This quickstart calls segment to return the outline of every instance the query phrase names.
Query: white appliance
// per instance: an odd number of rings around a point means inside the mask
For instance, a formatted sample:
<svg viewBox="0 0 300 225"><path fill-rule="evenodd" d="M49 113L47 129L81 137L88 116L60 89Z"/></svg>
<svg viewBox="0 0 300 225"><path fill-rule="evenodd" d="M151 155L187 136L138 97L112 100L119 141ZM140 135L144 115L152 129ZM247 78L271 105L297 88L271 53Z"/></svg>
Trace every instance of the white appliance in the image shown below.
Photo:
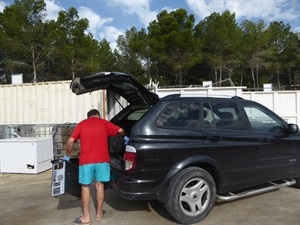
<svg viewBox="0 0 300 225"><path fill-rule="evenodd" d="M47 137L43 138L37 137L21 137L17 138L13 138L5 139L0 140L0 172L5 173L23 173L36 174L52 168L51 160L53 160L53 141L52 137Z"/></svg>

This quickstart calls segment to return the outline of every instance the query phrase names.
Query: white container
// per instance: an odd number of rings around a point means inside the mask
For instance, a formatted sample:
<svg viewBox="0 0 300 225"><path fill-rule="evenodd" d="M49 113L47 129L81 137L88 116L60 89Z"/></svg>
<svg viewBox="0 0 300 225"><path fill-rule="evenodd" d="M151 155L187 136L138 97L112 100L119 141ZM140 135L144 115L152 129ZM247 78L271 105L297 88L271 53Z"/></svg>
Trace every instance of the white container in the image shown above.
<svg viewBox="0 0 300 225"><path fill-rule="evenodd" d="M52 168L51 160L53 160L53 141L52 137L41 138L37 137L22 137L16 138L4 139L0 140L0 172L5 173L23 173L36 174Z"/></svg>

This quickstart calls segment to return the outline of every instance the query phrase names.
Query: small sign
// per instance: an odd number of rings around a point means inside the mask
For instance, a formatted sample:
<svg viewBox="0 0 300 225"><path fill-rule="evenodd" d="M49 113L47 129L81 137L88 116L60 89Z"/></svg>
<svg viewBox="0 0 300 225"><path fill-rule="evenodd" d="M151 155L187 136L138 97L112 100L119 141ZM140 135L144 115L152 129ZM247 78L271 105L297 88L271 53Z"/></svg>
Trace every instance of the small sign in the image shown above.
<svg viewBox="0 0 300 225"><path fill-rule="evenodd" d="M23 74L12 74L11 77L12 84L23 84Z"/></svg>
<svg viewBox="0 0 300 225"><path fill-rule="evenodd" d="M272 83L266 83L268 84L263 84L263 91L272 91Z"/></svg>

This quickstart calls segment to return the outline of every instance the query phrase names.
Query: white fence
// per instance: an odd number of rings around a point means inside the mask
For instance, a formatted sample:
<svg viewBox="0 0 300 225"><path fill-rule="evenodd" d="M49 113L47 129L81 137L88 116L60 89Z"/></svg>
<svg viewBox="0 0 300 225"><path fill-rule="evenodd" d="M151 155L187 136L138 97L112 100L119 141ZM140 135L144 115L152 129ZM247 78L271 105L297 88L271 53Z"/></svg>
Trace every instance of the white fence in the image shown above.
<svg viewBox="0 0 300 225"><path fill-rule="evenodd" d="M77 96L70 91L70 81L61 81L59 82L53 82L30 84L6 85L0 85L0 124L4 125L9 124L53 124L76 123L85 118L88 110L92 108L98 108L103 117L109 119L120 110L120 106L111 98L107 98L106 91L98 91L83 95ZM192 94L204 94L238 96L259 102L271 109L290 123L297 123L300 127L300 91L284 91L252 92L244 92L245 87L227 87L197 88L156 89L155 92L161 97L171 94L177 93Z"/></svg>

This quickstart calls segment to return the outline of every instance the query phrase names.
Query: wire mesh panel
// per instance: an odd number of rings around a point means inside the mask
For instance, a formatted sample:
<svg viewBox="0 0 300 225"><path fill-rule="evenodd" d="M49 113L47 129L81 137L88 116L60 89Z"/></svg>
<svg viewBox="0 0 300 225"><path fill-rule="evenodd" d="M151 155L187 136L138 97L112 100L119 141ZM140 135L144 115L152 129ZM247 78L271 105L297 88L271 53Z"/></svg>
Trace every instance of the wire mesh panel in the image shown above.
<svg viewBox="0 0 300 225"><path fill-rule="evenodd" d="M41 124L30 125L28 124L18 125L14 124L10 125L0 125L0 139L14 138L19 137L53 137L53 151L54 159L62 158L65 153L65 146L68 139L76 125L75 123L68 123L66 124L47 124L49 125ZM72 157L79 157L79 147L80 145L78 141L77 143L74 143L73 148Z"/></svg>
<svg viewBox="0 0 300 225"><path fill-rule="evenodd" d="M77 124L60 124L52 127L53 146L54 150L54 154L55 158L62 158L65 153L66 143L76 125ZM79 143L74 143L73 148L72 156L70 157L78 157L79 155Z"/></svg>
<svg viewBox="0 0 300 225"><path fill-rule="evenodd" d="M24 136L23 137L36 137L34 127L33 125L29 125L23 124L25 125L0 125L0 139L12 138Z"/></svg>

